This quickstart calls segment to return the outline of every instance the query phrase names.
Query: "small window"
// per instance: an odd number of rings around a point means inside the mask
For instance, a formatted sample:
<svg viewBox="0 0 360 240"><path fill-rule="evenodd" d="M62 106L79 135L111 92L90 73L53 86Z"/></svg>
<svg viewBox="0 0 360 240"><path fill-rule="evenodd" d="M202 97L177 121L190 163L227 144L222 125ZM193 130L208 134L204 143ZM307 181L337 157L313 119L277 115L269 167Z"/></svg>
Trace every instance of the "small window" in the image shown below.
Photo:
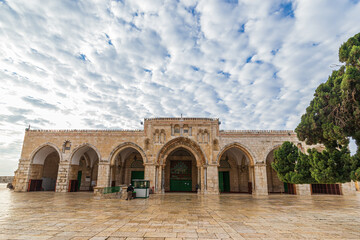
<svg viewBox="0 0 360 240"><path fill-rule="evenodd" d="M184 133L188 133L188 129L184 129Z"/></svg>
<svg viewBox="0 0 360 240"><path fill-rule="evenodd" d="M179 127L175 127L175 131L173 132L177 133L180 133L180 128Z"/></svg>

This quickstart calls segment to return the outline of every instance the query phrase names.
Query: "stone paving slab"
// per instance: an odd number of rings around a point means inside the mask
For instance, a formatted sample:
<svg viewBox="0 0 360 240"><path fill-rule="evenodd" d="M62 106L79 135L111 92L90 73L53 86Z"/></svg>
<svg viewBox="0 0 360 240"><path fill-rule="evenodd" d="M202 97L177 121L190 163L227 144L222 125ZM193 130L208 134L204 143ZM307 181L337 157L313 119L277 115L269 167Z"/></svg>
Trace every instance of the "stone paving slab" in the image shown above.
<svg viewBox="0 0 360 240"><path fill-rule="evenodd" d="M130 201L114 199L95 200L90 192L66 193L42 192L16 193L0 186L0 239L90 239L94 240L149 239L274 239L360 239L360 194L353 196L341 196L319 195L308 196L274 195L258 198L250 195L234 194L213 195L205 196L193 194L165 194L151 195L149 199L137 199Z"/></svg>

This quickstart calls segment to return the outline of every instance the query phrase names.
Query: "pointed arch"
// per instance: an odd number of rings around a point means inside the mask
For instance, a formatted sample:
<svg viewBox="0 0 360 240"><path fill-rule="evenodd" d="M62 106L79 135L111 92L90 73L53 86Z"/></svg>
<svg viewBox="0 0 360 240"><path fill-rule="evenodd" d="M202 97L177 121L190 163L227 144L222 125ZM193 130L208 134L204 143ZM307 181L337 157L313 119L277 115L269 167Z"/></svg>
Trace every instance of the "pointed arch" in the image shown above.
<svg viewBox="0 0 360 240"><path fill-rule="evenodd" d="M218 154L216 160L216 164L219 164L221 156L228 150L232 148L236 148L242 151L248 158L251 166L254 166L255 162L254 154L245 146L242 144L237 142L233 142L233 143L228 144L222 148L220 152Z"/></svg>
<svg viewBox="0 0 360 240"><path fill-rule="evenodd" d="M134 143L130 142L127 142L123 143L114 148L112 152L110 153L108 161L109 161L110 165L114 165L115 164L116 156L123 150L127 148L132 148L138 151L140 154L142 158L144 163L147 162L148 162L148 160L146 156L145 151L138 145Z"/></svg>
<svg viewBox="0 0 360 240"><path fill-rule="evenodd" d="M61 163L62 159L62 155L60 149L54 144L50 142L48 142L38 146L35 150L34 149L30 155L30 163L33 164L44 164L44 162L46 158L50 153L55 152L51 150L53 149L58 153L60 160Z"/></svg>
<svg viewBox="0 0 360 240"><path fill-rule="evenodd" d="M73 149L72 153L71 154L69 160L70 158L70 163L78 165L79 163L74 162L78 160L75 159L79 159L80 161L80 157L86 152L91 149L94 150L97 156L99 161L101 161L101 155L99 150L93 145L89 143L84 143L80 145L79 145ZM84 150L81 150L82 149Z"/></svg>
<svg viewBox="0 0 360 240"><path fill-rule="evenodd" d="M164 145L160 150L157 155L156 162L156 164L160 165L164 165L166 161L168 155L174 150L180 147L184 148L191 152L195 157L197 161L197 165L202 166L207 165L208 162L206 156L203 151L201 147L194 141L188 138L182 137L178 137L176 138L171 140Z"/></svg>
<svg viewBox="0 0 360 240"><path fill-rule="evenodd" d="M266 152L265 157L265 159L263 160L266 165L267 163L267 159L270 153L279 148L279 146L280 148L282 144L275 144L277 145L273 145L266 149L268 150L264 151Z"/></svg>

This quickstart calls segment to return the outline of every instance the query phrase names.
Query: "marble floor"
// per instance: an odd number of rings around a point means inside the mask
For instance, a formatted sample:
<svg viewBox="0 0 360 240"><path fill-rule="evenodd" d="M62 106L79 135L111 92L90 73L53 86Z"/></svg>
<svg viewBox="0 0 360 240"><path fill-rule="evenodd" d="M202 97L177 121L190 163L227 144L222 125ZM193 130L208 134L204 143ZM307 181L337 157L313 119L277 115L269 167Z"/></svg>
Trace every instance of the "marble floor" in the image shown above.
<svg viewBox="0 0 360 240"><path fill-rule="evenodd" d="M225 194L218 196L202 196L194 194L177 194L151 195L149 199L137 199L129 201L115 199L101 200L93 199L92 194L87 192L71 193L38 192L20 193L15 193L5 188L5 185L0 185L0 239L129 239L360 239L360 194L353 196L326 196L322 195L312 196L272 195L264 197L254 197L250 195L236 194Z"/></svg>

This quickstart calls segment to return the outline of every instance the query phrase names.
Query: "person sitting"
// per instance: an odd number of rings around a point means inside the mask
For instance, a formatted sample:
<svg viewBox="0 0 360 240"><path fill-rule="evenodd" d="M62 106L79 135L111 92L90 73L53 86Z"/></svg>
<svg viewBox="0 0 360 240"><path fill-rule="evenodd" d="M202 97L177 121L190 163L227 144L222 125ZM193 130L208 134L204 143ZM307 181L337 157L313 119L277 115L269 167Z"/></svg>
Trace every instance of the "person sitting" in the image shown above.
<svg viewBox="0 0 360 240"><path fill-rule="evenodd" d="M127 189L127 199L125 200L131 200L132 198L132 194L134 190L134 189L130 183Z"/></svg>

